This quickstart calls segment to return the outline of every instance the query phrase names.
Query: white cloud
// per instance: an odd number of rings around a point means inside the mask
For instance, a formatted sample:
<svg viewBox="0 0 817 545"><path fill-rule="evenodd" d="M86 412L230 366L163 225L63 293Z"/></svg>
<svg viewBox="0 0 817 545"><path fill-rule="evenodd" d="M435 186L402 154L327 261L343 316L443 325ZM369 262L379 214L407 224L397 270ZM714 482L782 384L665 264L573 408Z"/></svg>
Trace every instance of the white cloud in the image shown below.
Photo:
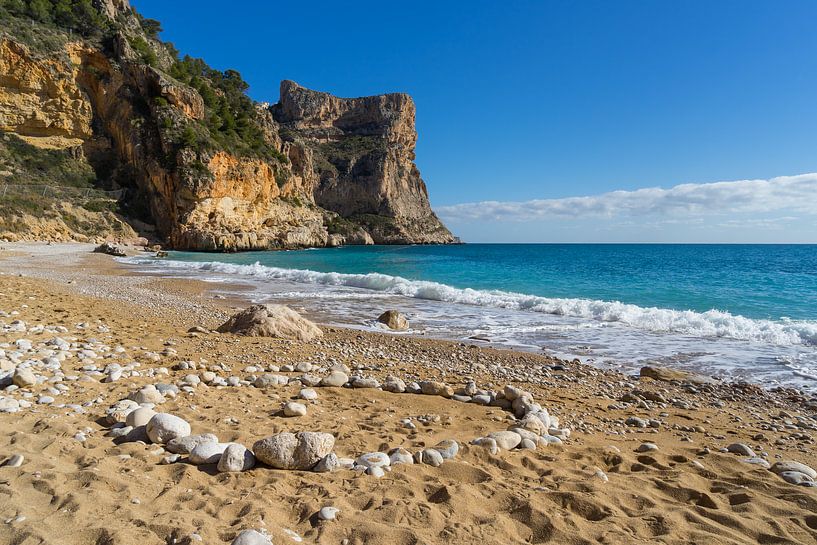
<svg viewBox="0 0 817 545"><path fill-rule="evenodd" d="M590 217L613 218L617 217L686 216L720 215L734 213L760 213L778 210L785 210L817 215L817 172L795 176L778 177L767 180L748 180L678 185L668 189L658 188L647 188L631 191L615 191L594 196L531 200L522 202L511 202L489 201L437 207L436 212L446 221L530 221L554 219L581 219Z"/></svg>

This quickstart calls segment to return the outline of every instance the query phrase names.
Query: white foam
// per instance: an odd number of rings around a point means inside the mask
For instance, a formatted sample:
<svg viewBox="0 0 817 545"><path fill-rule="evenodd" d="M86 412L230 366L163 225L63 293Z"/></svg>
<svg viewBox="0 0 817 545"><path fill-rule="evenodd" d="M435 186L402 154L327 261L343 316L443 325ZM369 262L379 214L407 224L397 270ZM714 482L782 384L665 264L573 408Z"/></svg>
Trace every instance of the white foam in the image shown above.
<svg viewBox="0 0 817 545"><path fill-rule="evenodd" d="M776 345L817 345L817 321L791 320L785 319L778 321L752 319L713 309L707 312L683 311L651 307L647 308L615 301L605 301L574 298L550 298L500 291L462 289L435 282L413 280L378 273L360 274L330 273L263 266L259 263L244 265L215 262L190 262L134 257L120 260L137 265L150 265L168 272L215 273L233 276L238 275L259 280L276 280L317 285L357 288L393 295L445 302L534 312L622 324L645 331L673 333L698 337L718 337Z"/></svg>

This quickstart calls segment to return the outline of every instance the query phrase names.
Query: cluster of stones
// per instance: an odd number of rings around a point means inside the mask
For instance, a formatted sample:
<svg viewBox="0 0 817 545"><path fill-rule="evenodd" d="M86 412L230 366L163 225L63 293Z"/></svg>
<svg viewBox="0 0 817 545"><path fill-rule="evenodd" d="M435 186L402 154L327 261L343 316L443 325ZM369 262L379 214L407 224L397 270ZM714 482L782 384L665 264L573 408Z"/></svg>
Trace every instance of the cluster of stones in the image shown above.
<svg viewBox="0 0 817 545"><path fill-rule="evenodd" d="M12 413L39 405L50 405L71 410L76 413L83 413L98 400L92 400L81 404L59 403L60 396L68 395L74 383L99 382L108 383L131 377L152 377L169 374L168 369L160 367L141 371L139 362L129 361L126 349L120 346L110 346L92 337L82 340L66 335L70 331L64 326L29 325L21 319L3 325L3 333L22 333L26 336L0 345L0 387L4 391L0 398L0 412ZM94 324L80 323L74 328L88 334L109 332L107 326L101 323ZM168 346L161 355L145 350L141 356L150 361L158 361L164 356L174 355L173 349ZM76 361L80 364L76 372L65 372L62 367L66 360ZM38 341L29 340L40 336L46 336L46 340Z"/></svg>
<svg viewBox="0 0 817 545"><path fill-rule="evenodd" d="M561 444L563 439L570 437L570 428L560 428L558 417L550 415L547 410L534 401L532 394L512 385L506 385L503 391L499 394L493 394L491 404L511 410L517 419L508 429L490 433L486 436L473 439L472 444L486 448L493 454L497 454L501 450L521 449L526 450L534 450L541 446L556 444Z"/></svg>

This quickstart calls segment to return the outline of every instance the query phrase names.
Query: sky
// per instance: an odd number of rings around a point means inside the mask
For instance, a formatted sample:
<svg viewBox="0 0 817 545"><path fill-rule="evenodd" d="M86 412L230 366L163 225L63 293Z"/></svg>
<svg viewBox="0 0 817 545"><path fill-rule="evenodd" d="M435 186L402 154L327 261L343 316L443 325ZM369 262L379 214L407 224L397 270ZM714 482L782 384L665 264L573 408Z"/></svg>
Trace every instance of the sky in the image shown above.
<svg viewBox="0 0 817 545"><path fill-rule="evenodd" d="M292 79L307 87L347 97L394 92L411 93L417 106L417 164L428 186L432 206L451 229L468 242L817 242L817 174L817 133L817 1L610 1L324 2L243 1L231 4L202 0L131 0L140 13L163 22L163 39L173 42L182 53L204 58L212 67L237 69L248 83L254 100L276 102L281 79Z"/></svg>

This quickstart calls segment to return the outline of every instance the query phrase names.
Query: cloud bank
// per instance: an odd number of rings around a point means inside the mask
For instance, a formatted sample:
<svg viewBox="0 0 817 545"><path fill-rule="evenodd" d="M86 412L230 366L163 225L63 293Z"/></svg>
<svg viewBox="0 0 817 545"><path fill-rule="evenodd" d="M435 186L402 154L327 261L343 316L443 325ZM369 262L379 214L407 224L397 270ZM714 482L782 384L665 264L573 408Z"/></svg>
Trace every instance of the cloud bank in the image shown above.
<svg viewBox="0 0 817 545"><path fill-rule="evenodd" d="M519 222L554 219L566 219L668 216L682 217L742 213L759 213L783 210L817 215L817 172L793 176L778 177L766 180L761 179L694 184L681 184L668 189L655 187L629 191L615 191L592 196L533 200L521 202L488 201L436 207L436 211L445 221L515 221Z"/></svg>

